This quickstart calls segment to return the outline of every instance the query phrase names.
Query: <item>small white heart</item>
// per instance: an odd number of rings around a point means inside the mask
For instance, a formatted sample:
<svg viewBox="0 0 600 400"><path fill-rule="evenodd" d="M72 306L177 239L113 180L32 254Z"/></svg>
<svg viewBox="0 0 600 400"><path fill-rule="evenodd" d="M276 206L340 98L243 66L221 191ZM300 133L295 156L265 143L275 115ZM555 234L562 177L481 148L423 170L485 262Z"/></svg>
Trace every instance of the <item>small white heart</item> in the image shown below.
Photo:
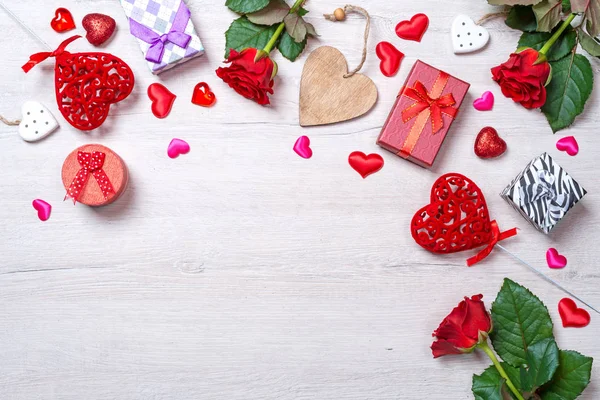
<svg viewBox="0 0 600 400"><path fill-rule="evenodd" d="M482 49L486 45L490 38L489 33L484 27L475 24L471 18L465 15L458 15L455 19L452 25L451 31L453 50L455 54L460 54L472 52Z"/></svg>
<svg viewBox="0 0 600 400"><path fill-rule="evenodd" d="M58 123L57 121L47 108L40 103L35 101L27 101L22 106L22 119L19 125L19 133L22 139L29 142L34 142L42 139L58 128Z"/></svg>

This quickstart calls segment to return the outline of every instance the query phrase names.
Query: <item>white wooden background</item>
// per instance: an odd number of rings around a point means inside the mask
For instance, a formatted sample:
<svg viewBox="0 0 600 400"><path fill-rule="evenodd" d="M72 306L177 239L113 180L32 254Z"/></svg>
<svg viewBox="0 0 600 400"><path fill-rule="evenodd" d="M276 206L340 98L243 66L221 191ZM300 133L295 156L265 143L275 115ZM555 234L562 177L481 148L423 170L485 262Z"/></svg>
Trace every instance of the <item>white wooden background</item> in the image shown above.
<svg viewBox="0 0 600 400"><path fill-rule="evenodd" d="M456 14L465 13L476 19L493 9L482 0L426 0L421 2L371 0L361 3L374 17L365 72L376 81L381 98L369 115L348 123L305 129L298 126L298 88L307 53L322 44L338 47L354 67L360 58L364 20L355 15L337 25L320 17L344 3L310 0L308 18L322 35L295 64L275 55L280 67L271 107L264 108L243 99L219 81L214 72L223 58L224 32L235 16L218 0L187 0L207 54L158 77L150 74L117 0L2 0L53 48L71 34L55 34L48 25L57 6L69 7L82 34L80 19L89 12L103 12L117 19L118 32L105 49L126 60L136 73L136 89L127 100L113 107L105 125L90 133L76 131L59 115L54 98L52 60L25 74L19 69L32 53L46 50L0 9L2 69L0 111L6 117L19 117L22 102L39 99L55 113L62 128L35 145L21 141L14 127L0 126L0 399L470 399L471 374L480 372L490 363L482 354L433 360L430 353L431 333L463 296L481 293L489 306L506 276L528 287L549 306L559 346L596 357L593 379L582 399L600 399L599 315L584 329L562 329L556 306L563 294L498 250L477 268L465 267L466 254L435 256L415 245L408 230L412 214L428 200L430 185L440 174L453 171L466 173L481 185L493 215L505 229L517 226L523 230L504 245L595 305L600 307L600 276L596 246L600 229L600 182L598 178L600 87L573 128L554 137L541 114L523 109L502 97L488 70L506 59L520 35L497 20L486 23L493 39L480 54L455 56L450 49L449 27ZM421 59L472 83L470 93L433 169L426 171L375 146L375 139L414 60ZM535 231L497 195L530 159L546 150L590 192L549 237ZM97 142L113 148L127 163L131 176L129 189L114 205L96 209L65 202L60 173L64 157L77 146ZM471 150L480 127L492 124L508 142L509 152L498 160L482 161ZM159 80L179 96L170 116L162 121L152 117L146 87ZM407 55L397 77L382 77L374 51L376 42L388 39ZM356 150L381 153L387 163L380 172L364 180L346 164L349 153ZM421 43L403 41L395 36L394 25L420 11L430 15L430 27ZM193 85L206 80L219 97L216 107L206 110L190 103ZM549 270L545 264L545 250L554 245L570 259L564 271ZM573 158L554 149L557 138L574 133L582 150ZM494 111L478 113L469 104L486 89L496 94ZM191 153L171 161L165 151L173 136L189 141ZM309 135L315 155L308 161L291 151L297 136ZM50 221L40 223L30 203L39 197L54 205ZM94 50L83 38L69 46L72 51Z"/></svg>

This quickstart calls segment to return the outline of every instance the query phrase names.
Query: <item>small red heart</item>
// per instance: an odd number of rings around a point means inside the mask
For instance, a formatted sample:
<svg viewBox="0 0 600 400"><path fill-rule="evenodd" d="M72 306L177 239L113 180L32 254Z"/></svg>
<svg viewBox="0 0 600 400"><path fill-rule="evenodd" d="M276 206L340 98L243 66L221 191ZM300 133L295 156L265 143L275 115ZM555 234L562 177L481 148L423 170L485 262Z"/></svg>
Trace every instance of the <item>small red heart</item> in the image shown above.
<svg viewBox="0 0 600 400"><path fill-rule="evenodd" d="M52 19L50 24L53 30L60 33L74 29L75 29L75 24L72 15L68 9L60 7L56 10L54 19Z"/></svg>
<svg viewBox="0 0 600 400"><path fill-rule="evenodd" d="M387 77L392 77L398 72L401 62L404 58L404 54L397 49L394 45L388 42L384 41L379 43L376 47L376 51L377 57L381 60L380 65L380 69L383 74Z"/></svg>
<svg viewBox="0 0 600 400"><path fill-rule="evenodd" d="M507 149L507 143L500 137L495 129L491 127L484 127L477 136L474 147L475 154L479 157L485 159L494 158L503 154Z"/></svg>
<svg viewBox="0 0 600 400"><path fill-rule="evenodd" d="M424 34L428 27L429 23L429 18L424 14L420 13L415 15L409 20L401 21L396 27L396 32L399 37L406 40L410 40L420 42Z"/></svg>
<svg viewBox="0 0 600 400"><path fill-rule="evenodd" d="M210 89L207 83L201 82L195 86L192 98L192 103L201 106L206 107L210 107L215 104L216 100L216 96Z"/></svg>
<svg viewBox="0 0 600 400"><path fill-rule="evenodd" d="M383 158L379 154L375 154L375 153L367 155L360 151L356 151L349 154L348 161L351 167L361 175L363 179L372 174L377 172L383 168L384 162Z"/></svg>
<svg viewBox="0 0 600 400"><path fill-rule="evenodd" d="M151 109L153 114L158 118L164 118L168 116L170 112L176 97L173 93L168 90L165 86L159 83L154 83L149 86L147 91L148 95L152 102L152 106Z"/></svg>
<svg viewBox="0 0 600 400"><path fill-rule="evenodd" d="M589 313L584 309L578 308L576 304L572 299L568 298L564 298L559 301L558 308L559 312L562 322L563 327L577 327L579 328L587 326L590 322L591 317Z"/></svg>
<svg viewBox="0 0 600 400"><path fill-rule="evenodd" d="M87 33L86 38L92 45L96 46L100 45L109 39L116 29L116 22L112 17L98 13L93 13L85 16L82 21L82 25Z"/></svg>

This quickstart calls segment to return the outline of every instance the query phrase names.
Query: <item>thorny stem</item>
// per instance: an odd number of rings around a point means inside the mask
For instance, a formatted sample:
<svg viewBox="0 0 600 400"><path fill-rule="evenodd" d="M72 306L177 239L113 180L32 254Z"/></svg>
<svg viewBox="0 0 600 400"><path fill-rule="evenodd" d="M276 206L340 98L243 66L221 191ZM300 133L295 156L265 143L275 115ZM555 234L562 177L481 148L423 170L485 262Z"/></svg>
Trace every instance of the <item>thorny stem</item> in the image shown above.
<svg viewBox="0 0 600 400"><path fill-rule="evenodd" d="M564 21L560 27L545 44L540 50L539 53L545 55L551 48L560 37L562 34L572 22L576 15L571 13L568 18Z"/></svg>

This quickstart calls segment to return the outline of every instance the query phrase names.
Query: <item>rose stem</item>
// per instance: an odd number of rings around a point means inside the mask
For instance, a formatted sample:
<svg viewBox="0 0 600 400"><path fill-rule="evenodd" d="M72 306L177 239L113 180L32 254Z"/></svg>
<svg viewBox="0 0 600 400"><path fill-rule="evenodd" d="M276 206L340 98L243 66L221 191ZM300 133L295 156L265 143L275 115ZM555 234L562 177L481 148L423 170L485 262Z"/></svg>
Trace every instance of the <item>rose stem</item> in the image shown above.
<svg viewBox="0 0 600 400"><path fill-rule="evenodd" d="M265 53L269 54L272 50L279 37L283 31L285 27L285 23L281 22L274 34L269 41L263 50ZM296 1L290 10L290 14L296 13L300 7L301 7L305 0L296 0Z"/></svg>
<svg viewBox="0 0 600 400"><path fill-rule="evenodd" d="M493 351L488 345L487 341L484 341L476 346L480 348L485 352L492 361L494 365L500 374L505 380L507 385L514 394L519 400L525 400L520 393L516 388L506 373Z"/></svg>
<svg viewBox="0 0 600 400"><path fill-rule="evenodd" d="M571 15L564 21L560 27L551 37L540 50L539 53L545 55L551 48L571 23L575 17L577 15L573 14L569 14Z"/></svg>

